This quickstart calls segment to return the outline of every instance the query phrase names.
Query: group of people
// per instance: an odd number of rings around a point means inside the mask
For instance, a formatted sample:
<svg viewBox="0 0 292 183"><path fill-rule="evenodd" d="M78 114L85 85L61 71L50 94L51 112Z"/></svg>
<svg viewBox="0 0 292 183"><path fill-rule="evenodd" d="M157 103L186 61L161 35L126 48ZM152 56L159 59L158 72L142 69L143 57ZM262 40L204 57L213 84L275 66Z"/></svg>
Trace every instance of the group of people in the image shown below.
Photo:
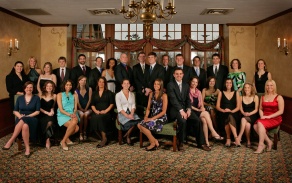
<svg viewBox="0 0 292 183"><path fill-rule="evenodd" d="M284 110L284 102L282 96L277 94L276 84L271 78L271 74L267 71L265 61L261 59L257 61L253 84L246 82L246 73L241 71L241 62L237 59L233 59L230 64L232 72L228 72L228 67L220 64L220 57L217 53L212 55L213 65L208 67L206 71L201 68L201 61L199 56L193 57L193 68L184 64L184 58L182 54L177 54L175 58L176 66L172 67L168 65L170 57L166 55L162 55L162 65L157 63L157 56L155 52L148 53L147 58L145 52L140 52L137 57L138 63L131 68L128 62L128 56L124 52L120 56L120 65L114 57L107 60L105 69L102 68L103 58L96 57L96 67L92 69L86 65L86 57L83 53L78 56L78 65L71 69L66 67L66 58L61 56L58 60L60 68L52 70L52 65L49 61L44 64L43 71L37 67L37 60L32 56L28 61L28 67L24 69L24 64L20 61L16 62L11 72L6 76L6 86L10 96L11 104L16 120L16 125L12 136L2 149L7 151L21 132L25 147L25 156L30 157L29 139L35 140L38 129L40 139L50 148L50 138L55 134L52 126L56 123L67 128L59 146L64 150L69 150L68 145L73 144L69 137L79 131L79 140L86 140L88 131L98 131L101 135L101 141L96 147L101 148L107 144L107 135L112 129L114 125L113 110L116 106L118 113L117 118L125 132L124 139L128 145L134 145L131 141L131 132L137 128L148 137L150 143L145 151L153 151L159 147L159 142L152 134L162 130L165 123L177 120L178 149L183 152L187 136L191 135L195 136L198 147L210 152L212 144L208 141L211 137L216 140L222 140L226 137L225 147L233 145L239 147L244 133L247 141L247 147L251 147L250 133L252 125L259 136L258 148L254 153L261 153L266 149L270 152L273 144L266 134L266 130L279 126L282 120L281 116ZM17 99L14 104L14 95L19 95ZM230 141L233 134L234 142ZM55 106L57 102L57 112Z"/></svg>

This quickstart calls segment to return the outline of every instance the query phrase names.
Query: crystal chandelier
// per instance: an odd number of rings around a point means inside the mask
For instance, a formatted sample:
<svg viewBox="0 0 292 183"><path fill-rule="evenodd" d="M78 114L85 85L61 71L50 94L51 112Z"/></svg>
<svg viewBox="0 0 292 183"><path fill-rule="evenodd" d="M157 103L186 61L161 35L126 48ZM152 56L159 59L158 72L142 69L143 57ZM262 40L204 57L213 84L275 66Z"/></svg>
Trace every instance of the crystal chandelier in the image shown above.
<svg viewBox="0 0 292 183"><path fill-rule="evenodd" d="M164 7L164 0L160 0L160 2L157 0L141 0L136 2L135 0L129 0L128 9L128 11L125 7L125 0L122 0L122 8L119 13L123 13L125 19L129 19L130 23L134 23L138 20L138 16L145 25L146 31L146 36L149 36L149 31L151 24L155 21L158 23L160 23L162 19L169 20L178 12L174 11L175 8L174 3L175 0L167 0L167 6Z"/></svg>

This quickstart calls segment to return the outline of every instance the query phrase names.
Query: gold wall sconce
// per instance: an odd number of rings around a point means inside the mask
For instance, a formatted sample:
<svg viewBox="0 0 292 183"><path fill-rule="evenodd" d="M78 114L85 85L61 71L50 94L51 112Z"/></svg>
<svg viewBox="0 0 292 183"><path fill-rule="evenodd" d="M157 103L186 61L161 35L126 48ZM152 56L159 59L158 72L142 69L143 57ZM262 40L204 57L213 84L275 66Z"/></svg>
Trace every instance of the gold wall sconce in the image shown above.
<svg viewBox="0 0 292 183"><path fill-rule="evenodd" d="M285 55L288 55L289 53L289 51L287 39L284 38L283 41L283 47L281 47L281 40L279 37L277 40L277 45L278 49L280 52L284 52Z"/></svg>
<svg viewBox="0 0 292 183"><path fill-rule="evenodd" d="M11 53L16 53L19 49L19 42L16 38L14 41L14 43L12 39L10 39L9 43L8 46L9 44L8 49L8 55L10 56L13 54Z"/></svg>

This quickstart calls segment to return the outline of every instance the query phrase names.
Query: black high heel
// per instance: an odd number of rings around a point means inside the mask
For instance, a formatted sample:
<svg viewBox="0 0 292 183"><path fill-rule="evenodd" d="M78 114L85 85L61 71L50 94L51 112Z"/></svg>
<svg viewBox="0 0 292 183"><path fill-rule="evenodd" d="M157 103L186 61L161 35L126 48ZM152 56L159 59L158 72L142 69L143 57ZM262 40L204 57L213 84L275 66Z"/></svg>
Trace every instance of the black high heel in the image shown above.
<svg viewBox="0 0 292 183"><path fill-rule="evenodd" d="M7 149L4 145L2 148L2 150L8 150L12 147L14 143L12 143L12 145L8 148Z"/></svg>
<svg viewBox="0 0 292 183"><path fill-rule="evenodd" d="M153 145L155 146L149 149L146 147L145 150L148 151L153 151L157 150L158 147L155 145Z"/></svg>

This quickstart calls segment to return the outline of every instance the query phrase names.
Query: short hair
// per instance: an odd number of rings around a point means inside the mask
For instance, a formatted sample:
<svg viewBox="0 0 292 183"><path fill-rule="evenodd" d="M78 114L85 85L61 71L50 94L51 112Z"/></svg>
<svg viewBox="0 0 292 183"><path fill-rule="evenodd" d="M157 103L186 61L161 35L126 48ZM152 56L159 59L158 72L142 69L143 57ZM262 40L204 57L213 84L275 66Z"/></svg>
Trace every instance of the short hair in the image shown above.
<svg viewBox="0 0 292 183"><path fill-rule="evenodd" d="M62 83L61 88L61 92L65 92L65 86L68 82L71 83L72 87L70 91L73 95L74 93L74 82L71 80L70 79L66 80L66 81Z"/></svg>
<svg viewBox="0 0 292 183"><path fill-rule="evenodd" d="M176 58L180 56L182 57L184 56L180 53L181 54L178 54L177 53Z"/></svg>
<svg viewBox="0 0 292 183"><path fill-rule="evenodd" d="M157 57L157 54L154 52L150 52L149 51L148 56L152 56L151 55L155 57Z"/></svg>
<svg viewBox="0 0 292 183"><path fill-rule="evenodd" d="M215 80L214 90L216 91L217 90L216 83L216 77L215 76L211 76L207 78L207 84L206 89L208 90L210 86L209 85L209 84L212 78L213 79Z"/></svg>
<svg viewBox="0 0 292 183"><path fill-rule="evenodd" d="M138 53L137 58L142 54L146 55L146 53L142 51Z"/></svg>
<svg viewBox="0 0 292 183"><path fill-rule="evenodd" d="M85 54L79 54L78 57L78 59L82 56L86 58Z"/></svg>
<svg viewBox="0 0 292 183"><path fill-rule="evenodd" d="M117 65L117 60L114 58L109 58L106 63L106 69L110 69L110 68L109 64L111 60L114 60L115 64L113 67L114 70Z"/></svg>
<svg viewBox="0 0 292 183"><path fill-rule="evenodd" d="M197 79L198 83L197 89L198 88L200 84L199 79L200 78L196 76L192 76L190 79L188 84L189 84L190 87L191 85L191 83L193 79Z"/></svg>
<svg viewBox="0 0 292 183"><path fill-rule="evenodd" d="M247 84L248 85L251 87L251 96L255 96L255 92L256 94L255 89L253 85L253 84L246 82L243 86L242 95L245 96L246 96L246 91L245 93L244 88Z"/></svg>
<svg viewBox="0 0 292 183"><path fill-rule="evenodd" d="M269 94L268 93L266 89L268 83L271 82L274 86L274 94L278 93L277 92L277 88L276 83L274 80L270 79L271 80L267 80L265 84L265 95Z"/></svg>
<svg viewBox="0 0 292 183"><path fill-rule="evenodd" d="M58 63L59 61L60 60L64 60L66 63L66 58L63 56L62 56L58 58Z"/></svg>
<svg viewBox="0 0 292 183"><path fill-rule="evenodd" d="M175 72L175 71L179 70L183 72L183 69L179 67L176 67L173 72L174 74Z"/></svg>
<svg viewBox="0 0 292 183"><path fill-rule="evenodd" d="M214 57L219 57L220 59L220 55L218 53L214 53L212 56L212 60Z"/></svg>
<svg viewBox="0 0 292 183"><path fill-rule="evenodd" d="M42 92L42 96L46 96L48 92L46 91L46 87L48 84L52 84L52 91L51 95L53 96L53 95L55 91L55 83L53 81L49 80L45 82L42 89L41 88Z"/></svg>
<svg viewBox="0 0 292 183"><path fill-rule="evenodd" d="M225 79L225 80L223 88L223 91L227 91L226 83L227 81L231 81L232 84L231 91L234 91L233 80L230 78L229 78Z"/></svg>
<svg viewBox="0 0 292 183"><path fill-rule="evenodd" d="M99 91L99 88L98 83L100 79L101 81L101 78L104 82L104 91L108 90L107 83L107 81L105 77L103 76L102 76L98 78L97 81L96 91Z"/></svg>
<svg viewBox="0 0 292 183"><path fill-rule="evenodd" d="M25 88L29 85L31 84L33 87L34 90L34 83L30 81L28 81L24 83L23 88L25 94Z"/></svg>
<svg viewBox="0 0 292 183"><path fill-rule="evenodd" d="M80 90L80 86L79 82L81 79L86 78L87 80L87 77L83 75L82 75L78 77L77 84L77 89Z"/></svg>
<svg viewBox="0 0 292 183"><path fill-rule="evenodd" d="M123 82L127 80L127 82L128 80L130 84L131 84L129 79L127 78L123 79L121 82L122 85L123 83Z"/></svg>
<svg viewBox="0 0 292 183"><path fill-rule="evenodd" d="M232 69L234 69L232 65L234 61L237 61L238 63L238 69L241 69L241 63L239 59L233 59L230 63L231 70Z"/></svg>
<svg viewBox="0 0 292 183"><path fill-rule="evenodd" d="M43 67L43 70L47 64L48 66L49 64L50 70L50 74L52 74L52 69L53 71L52 66L53 65L49 62L46 62Z"/></svg>
<svg viewBox="0 0 292 183"><path fill-rule="evenodd" d="M97 57L96 56L95 62L99 57L102 61L103 63L103 58L99 56Z"/></svg>
<svg viewBox="0 0 292 183"><path fill-rule="evenodd" d="M168 59L169 61L170 57L168 54L164 54L164 55L163 54L161 58L163 59L164 56L165 58L165 56L169 58Z"/></svg>
<svg viewBox="0 0 292 183"><path fill-rule="evenodd" d="M257 60L257 61L255 65L255 70L258 71L259 69L258 70L258 65L259 61L263 61L265 66L264 69L266 72L267 70L267 66L265 60L261 59Z"/></svg>

